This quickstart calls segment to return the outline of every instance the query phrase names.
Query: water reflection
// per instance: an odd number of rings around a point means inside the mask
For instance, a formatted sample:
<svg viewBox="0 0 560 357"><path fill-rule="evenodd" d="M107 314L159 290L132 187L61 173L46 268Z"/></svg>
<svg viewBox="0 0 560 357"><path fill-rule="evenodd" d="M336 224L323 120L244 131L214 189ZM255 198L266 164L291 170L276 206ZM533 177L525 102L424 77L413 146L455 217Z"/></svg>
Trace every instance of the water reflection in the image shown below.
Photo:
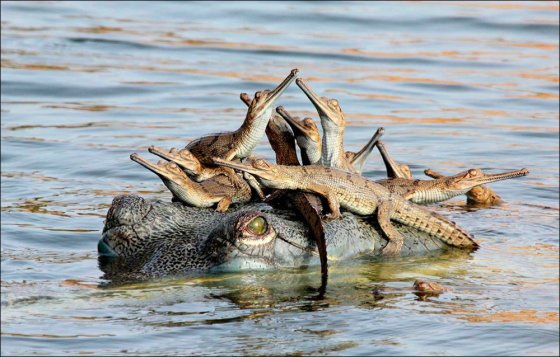
<svg viewBox="0 0 560 357"><path fill-rule="evenodd" d="M11 354L325 354L558 354L558 233L559 43L558 2L422 2L406 5L395 3L214 3L210 6L169 2L151 4L66 2L2 2L2 186L2 353ZM146 282L111 283L102 280L95 250L106 212L114 195L135 192L147 198L169 200L170 194L157 179L137 168L127 157L152 145L181 147L200 134L236 128L246 112L237 95L270 87L287 70L297 67L318 92L337 98L347 115L346 148L355 152L380 125L385 127L387 144L398 161L409 164L415 177L421 178L426 167L449 174L473 167L496 172L528 166L532 175L513 182L496 183L492 187L505 202L489 208L467 206L462 198L433 207L468 229L483 245L474 255L441 255L400 260L360 260L333 264L326 289L321 290L319 268L278 272L194 276ZM289 89L280 102L295 115L318 119L313 107L296 89ZM418 297L412 285L416 278L439 283L452 289L437 296ZM382 161L373 157L363 170L368 177L379 178L383 172ZM256 155L274 157L264 141L257 146Z"/></svg>

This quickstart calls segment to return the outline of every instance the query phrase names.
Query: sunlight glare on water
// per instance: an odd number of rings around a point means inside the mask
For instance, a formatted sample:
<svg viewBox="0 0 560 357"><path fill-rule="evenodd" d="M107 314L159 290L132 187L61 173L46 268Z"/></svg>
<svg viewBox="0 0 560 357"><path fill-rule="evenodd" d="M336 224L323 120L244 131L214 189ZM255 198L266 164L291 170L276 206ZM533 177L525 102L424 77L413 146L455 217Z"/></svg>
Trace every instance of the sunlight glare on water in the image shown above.
<svg viewBox="0 0 560 357"><path fill-rule="evenodd" d="M202 3L160 2L2 2L2 92L1 115L2 354L332 354L473 354L559 355L559 262L559 67L558 2L268 2ZM410 165L415 178L423 178L426 167L449 175L475 166L491 173L528 167L530 176L491 185L506 203L486 209L467 207L463 196L434 207L476 236L482 247L476 253L375 261L364 259L332 263L326 294L319 296L319 267L293 271L217 274L119 286L107 284L98 268L96 247L112 197L126 192L168 200L172 197L157 177L129 160L131 152L146 152L147 146L180 147L205 133L237 129L246 112L238 94L271 88L295 67L317 93L338 99L346 115L345 149L356 152L379 126L385 127L384 140L397 160ZM296 115L318 117L313 107L295 85L288 89L279 102ZM420 299L411 288L417 278L440 282L451 290L438 296ZM363 171L366 177L383 178L384 166L375 152ZM263 137L255 153L268 159L275 157Z"/></svg>

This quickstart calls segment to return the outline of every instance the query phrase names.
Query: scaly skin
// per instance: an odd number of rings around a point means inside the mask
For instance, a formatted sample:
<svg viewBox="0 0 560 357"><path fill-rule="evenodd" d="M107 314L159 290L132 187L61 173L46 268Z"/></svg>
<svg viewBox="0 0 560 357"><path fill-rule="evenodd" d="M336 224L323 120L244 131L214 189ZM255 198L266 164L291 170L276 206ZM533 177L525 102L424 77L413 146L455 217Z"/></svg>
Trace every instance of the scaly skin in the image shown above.
<svg viewBox="0 0 560 357"><path fill-rule="evenodd" d="M164 202L160 200L146 200L136 195L116 196L107 213L102 235L98 245L100 268L105 274L104 278L119 283L166 276L206 272L210 270L233 271L262 269L299 268L319 263L317 248L305 223L301 221L301 216L291 210L274 208L264 203L250 203L233 207L224 214L209 209L186 206L178 202ZM376 224L345 211L340 220L324 222L325 234L331 260L353 259L357 256L367 254L376 257L387 243ZM445 250L447 246L439 240L412 228L395 223L397 230L406 238L399 255L404 256L427 254ZM258 234L251 231L250 222L257 217L265 218L267 225L265 232Z"/></svg>
<svg viewBox="0 0 560 357"><path fill-rule="evenodd" d="M298 78L295 82L310 100L315 107L320 117L323 130L322 145L322 164L325 166L336 168L352 172L357 172L354 168L346 159L343 142L343 138L346 124L343 112L336 99L330 99L326 97L320 97L309 88L302 79Z"/></svg>
<svg viewBox="0 0 560 357"><path fill-rule="evenodd" d="M281 162L286 165L294 165L299 166L300 164L297 155L294 136L290 127L282 117L276 115L270 120L265 132L269 142L276 155L276 162L279 163Z"/></svg>
<svg viewBox="0 0 560 357"><path fill-rule="evenodd" d="M263 185L271 188L295 190L319 194L327 199L331 213L331 218L340 218L340 206L354 213L362 215L371 215L376 212L379 224L389 240L389 244L384 248L383 253L387 255L398 254L404 240L401 234L391 225L390 220L394 220L427 233L453 246L474 248L478 247L472 236L453 223L441 216L405 200L401 197L392 193L384 187L359 175L332 168L314 165L296 167L292 166L272 165L263 160L255 160L249 165L240 164L217 158L213 161L219 165L228 167L255 175Z"/></svg>
<svg viewBox="0 0 560 357"><path fill-rule="evenodd" d="M452 176L443 177L432 180L414 180L398 178L379 180L375 181L393 193L400 194L403 198L418 204L425 204L441 202L466 193L475 187L489 183L527 175L530 172L526 169L516 170L498 174L485 174L479 169L471 169Z"/></svg>
<svg viewBox="0 0 560 357"><path fill-rule="evenodd" d="M322 161L321 153L322 149L321 137L318 129L313 120L313 119L307 117L302 120L297 117L293 117L284 107L280 106L276 108L276 112L282 116L290 126L295 136L298 145L301 151L302 163L305 165L320 165Z"/></svg>
<svg viewBox="0 0 560 357"><path fill-rule="evenodd" d="M234 182L228 177L223 175L218 175L200 183L192 181L178 165L173 162L168 162L162 160L155 164L134 153L130 156L132 160L138 163L158 175L165 185L173 194L176 199L188 205L198 207L211 207L217 204L216 210L220 212L226 212L231 203L245 203L251 200L251 189L246 183L241 180Z"/></svg>
<svg viewBox="0 0 560 357"><path fill-rule="evenodd" d="M466 192L467 200L467 204L474 205L494 205L502 203L503 201L500 196L496 193L490 188L484 185L480 185L472 188L472 189ZM445 176L430 169L427 169L423 172L428 176L437 179L445 178Z"/></svg>
<svg viewBox="0 0 560 357"><path fill-rule="evenodd" d="M264 133L269 120L272 114L274 105L276 101L280 96L295 79L298 73L298 69L293 69L290 74L277 88L272 91L265 90L255 93L255 97L251 103L244 122L238 130L231 132L227 132L212 134L196 139L189 143L186 147L194 155L198 158L203 165L212 165L211 157L218 157L230 160L237 159L242 159L248 157L253 150Z"/></svg>
<svg viewBox="0 0 560 357"><path fill-rule="evenodd" d="M361 150L355 153L354 152L346 151L345 156L347 161L353 166L357 173L361 173L366 162L373 149L377 144L380 138L384 133L384 128L378 128L372 137Z"/></svg>

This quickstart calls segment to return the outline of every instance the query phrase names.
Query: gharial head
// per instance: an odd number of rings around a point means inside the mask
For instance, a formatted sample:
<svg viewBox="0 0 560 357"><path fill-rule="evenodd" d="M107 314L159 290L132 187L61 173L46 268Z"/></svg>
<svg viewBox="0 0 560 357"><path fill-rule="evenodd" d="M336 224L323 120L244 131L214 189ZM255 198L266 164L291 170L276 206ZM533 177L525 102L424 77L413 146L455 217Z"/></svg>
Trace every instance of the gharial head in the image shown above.
<svg viewBox="0 0 560 357"><path fill-rule="evenodd" d="M99 255L110 256L124 258L139 257L141 250L158 240L165 240L166 236L164 232L168 232L167 238L171 239L178 238L195 243L198 249L216 243L215 241L204 242L197 236L188 236L195 227L189 227L189 213L205 220L200 222L201 227L206 223L213 227L205 233L210 235L213 229L217 234L213 234L220 238L220 245L225 240L234 245L243 253L247 254L252 250L258 247L262 248L272 242L276 238L277 233L265 214L257 211L243 211L225 215L228 222L223 228L218 227L211 221L222 214L208 210L192 207L182 207L175 204L161 204L157 202L149 202L138 196L116 196L108 212L102 239L98 245ZM148 214L156 208L162 212L157 216L152 217ZM151 226L150 222L156 218L161 221L158 226ZM217 247L203 255L214 254ZM192 219L190 223L195 226L197 219ZM212 261L216 262L221 260L217 257ZM148 229L152 230L151 234L146 234ZM141 228L135 232L134 227ZM163 211L170 211L162 215ZM184 230L179 230L182 225ZM169 215L172 211L175 215Z"/></svg>
<svg viewBox="0 0 560 357"><path fill-rule="evenodd" d="M168 151L166 151L156 146L150 146L147 150L151 153L161 157L169 161L175 162L178 165L189 174L194 175L200 174L203 168L199 160L186 148L179 150L172 148Z"/></svg>
<svg viewBox="0 0 560 357"><path fill-rule="evenodd" d="M135 153L131 155L131 159L156 174L173 195L174 199L187 204L191 203L199 197L196 194L196 187L194 183L180 167L175 163L162 160L155 164L139 156L139 155Z"/></svg>
<svg viewBox="0 0 560 357"><path fill-rule="evenodd" d="M263 204L253 204L235 211L231 210L226 213L220 213L213 210L186 206L181 204L159 201L149 201L135 195L116 196L107 214L102 236L98 244L100 268L105 272L108 279L130 276L134 279L148 277L203 272L210 270L232 271L276 268L284 266L293 267L304 265L313 254L313 244L308 235L305 225L290 211L272 213L270 206Z"/></svg>
<svg viewBox="0 0 560 357"><path fill-rule="evenodd" d="M345 123L344 115L340 106L338 100L325 97L320 97L312 91L308 85L300 78L297 78L296 83L309 99L315 107L321 119L323 126L333 125L343 130Z"/></svg>
<svg viewBox="0 0 560 357"><path fill-rule="evenodd" d="M276 112L282 116L288 123L292 129L300 146L313 146L321 143L321 139L319 131L315 123L311 117L307 117L302 120L300 118L292 116L283 106L276 107Z"/></svg>
<svg viewBox="0 0 560 357"><path fill-rule="evenodd" d="M174 181L181 181L188 178L185 173L176 163L164 160L160 160L155 164L143 158L136 153L130 155L130 159L138 163L149 170L155 173L163 179L166 179Z"/></svg>
<svg viewBox="0 0 560 357"><path fill-rule="evenodd" d="M445 180L449 190L462 191L466 192L474 187L493 182L527 175L530 171L525 168L521 169L497 174L485 174L481 169L470 169L455 175L446 177Z"/></svg>
<svg viewBox="0 0 560 357"><path fill-rule="evenodd" d="M254 120L263 116L269 119L273 109L274 103L295 79L298 74L298 69L293 69L287 77L272 91L268 90L258 91L255 94L253 99L250 104L246 118ZM246 101L246 96L244 99L244 93L241 94L241 100Z"/></svg>

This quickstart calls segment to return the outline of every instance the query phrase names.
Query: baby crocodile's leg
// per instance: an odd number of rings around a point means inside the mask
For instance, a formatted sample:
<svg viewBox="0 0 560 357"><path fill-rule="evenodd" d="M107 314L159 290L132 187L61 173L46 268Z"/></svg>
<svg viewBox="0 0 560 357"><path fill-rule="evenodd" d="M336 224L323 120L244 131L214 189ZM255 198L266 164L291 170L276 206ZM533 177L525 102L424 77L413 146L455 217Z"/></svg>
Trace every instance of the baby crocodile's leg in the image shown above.
<svg viewBox="0 0 560 357"><path fill-rule="evenodd" d="M337 219L341 218L340 208L340 204L338 199L335 194L334 194L330 192L325 195L324 195L328 203L331 212L325 216L325 218L330 219Z"/></svg>
<svg viewBox="0 0 560 357"><path fill-rule="evenodd" d="M227 211L232 202L232 197L230 196L225 196L225 197L221 199L218 203L216 208L215 211L220 212L222 213Z"/></svg>
<svg viewBox="0 0 560 357"><path fill-rule="evenodd" d="M243 176L244 178L252 189L256 192L260 199L263 200L265 199L265 195L260 184L254 176L244 171Z"/></svg>
<svg viewBox="0 0 560 357"><path fill-rule="evenodd" d="M214 168L212 169L213 173L211 176L206 177L202 180L206 180L212 177L222 174L228 177L229 181L237 188L240 188L241 185L239 176L237 174L233 169L224 167L219 167L221 168ZM206 170L210 172L210 169Z"/></svg>
<svg viewBox="0 0 560 357"><path fill-rule="evenodd" d="M388 242L386 246L382 249L382 255L395 255L399 253L404 242L404 237L393 226L390 221L390 216L391 218L393 208L390 200L381 201L378 207L377 214L378 222L383 232L387 238Z"/></svg>

